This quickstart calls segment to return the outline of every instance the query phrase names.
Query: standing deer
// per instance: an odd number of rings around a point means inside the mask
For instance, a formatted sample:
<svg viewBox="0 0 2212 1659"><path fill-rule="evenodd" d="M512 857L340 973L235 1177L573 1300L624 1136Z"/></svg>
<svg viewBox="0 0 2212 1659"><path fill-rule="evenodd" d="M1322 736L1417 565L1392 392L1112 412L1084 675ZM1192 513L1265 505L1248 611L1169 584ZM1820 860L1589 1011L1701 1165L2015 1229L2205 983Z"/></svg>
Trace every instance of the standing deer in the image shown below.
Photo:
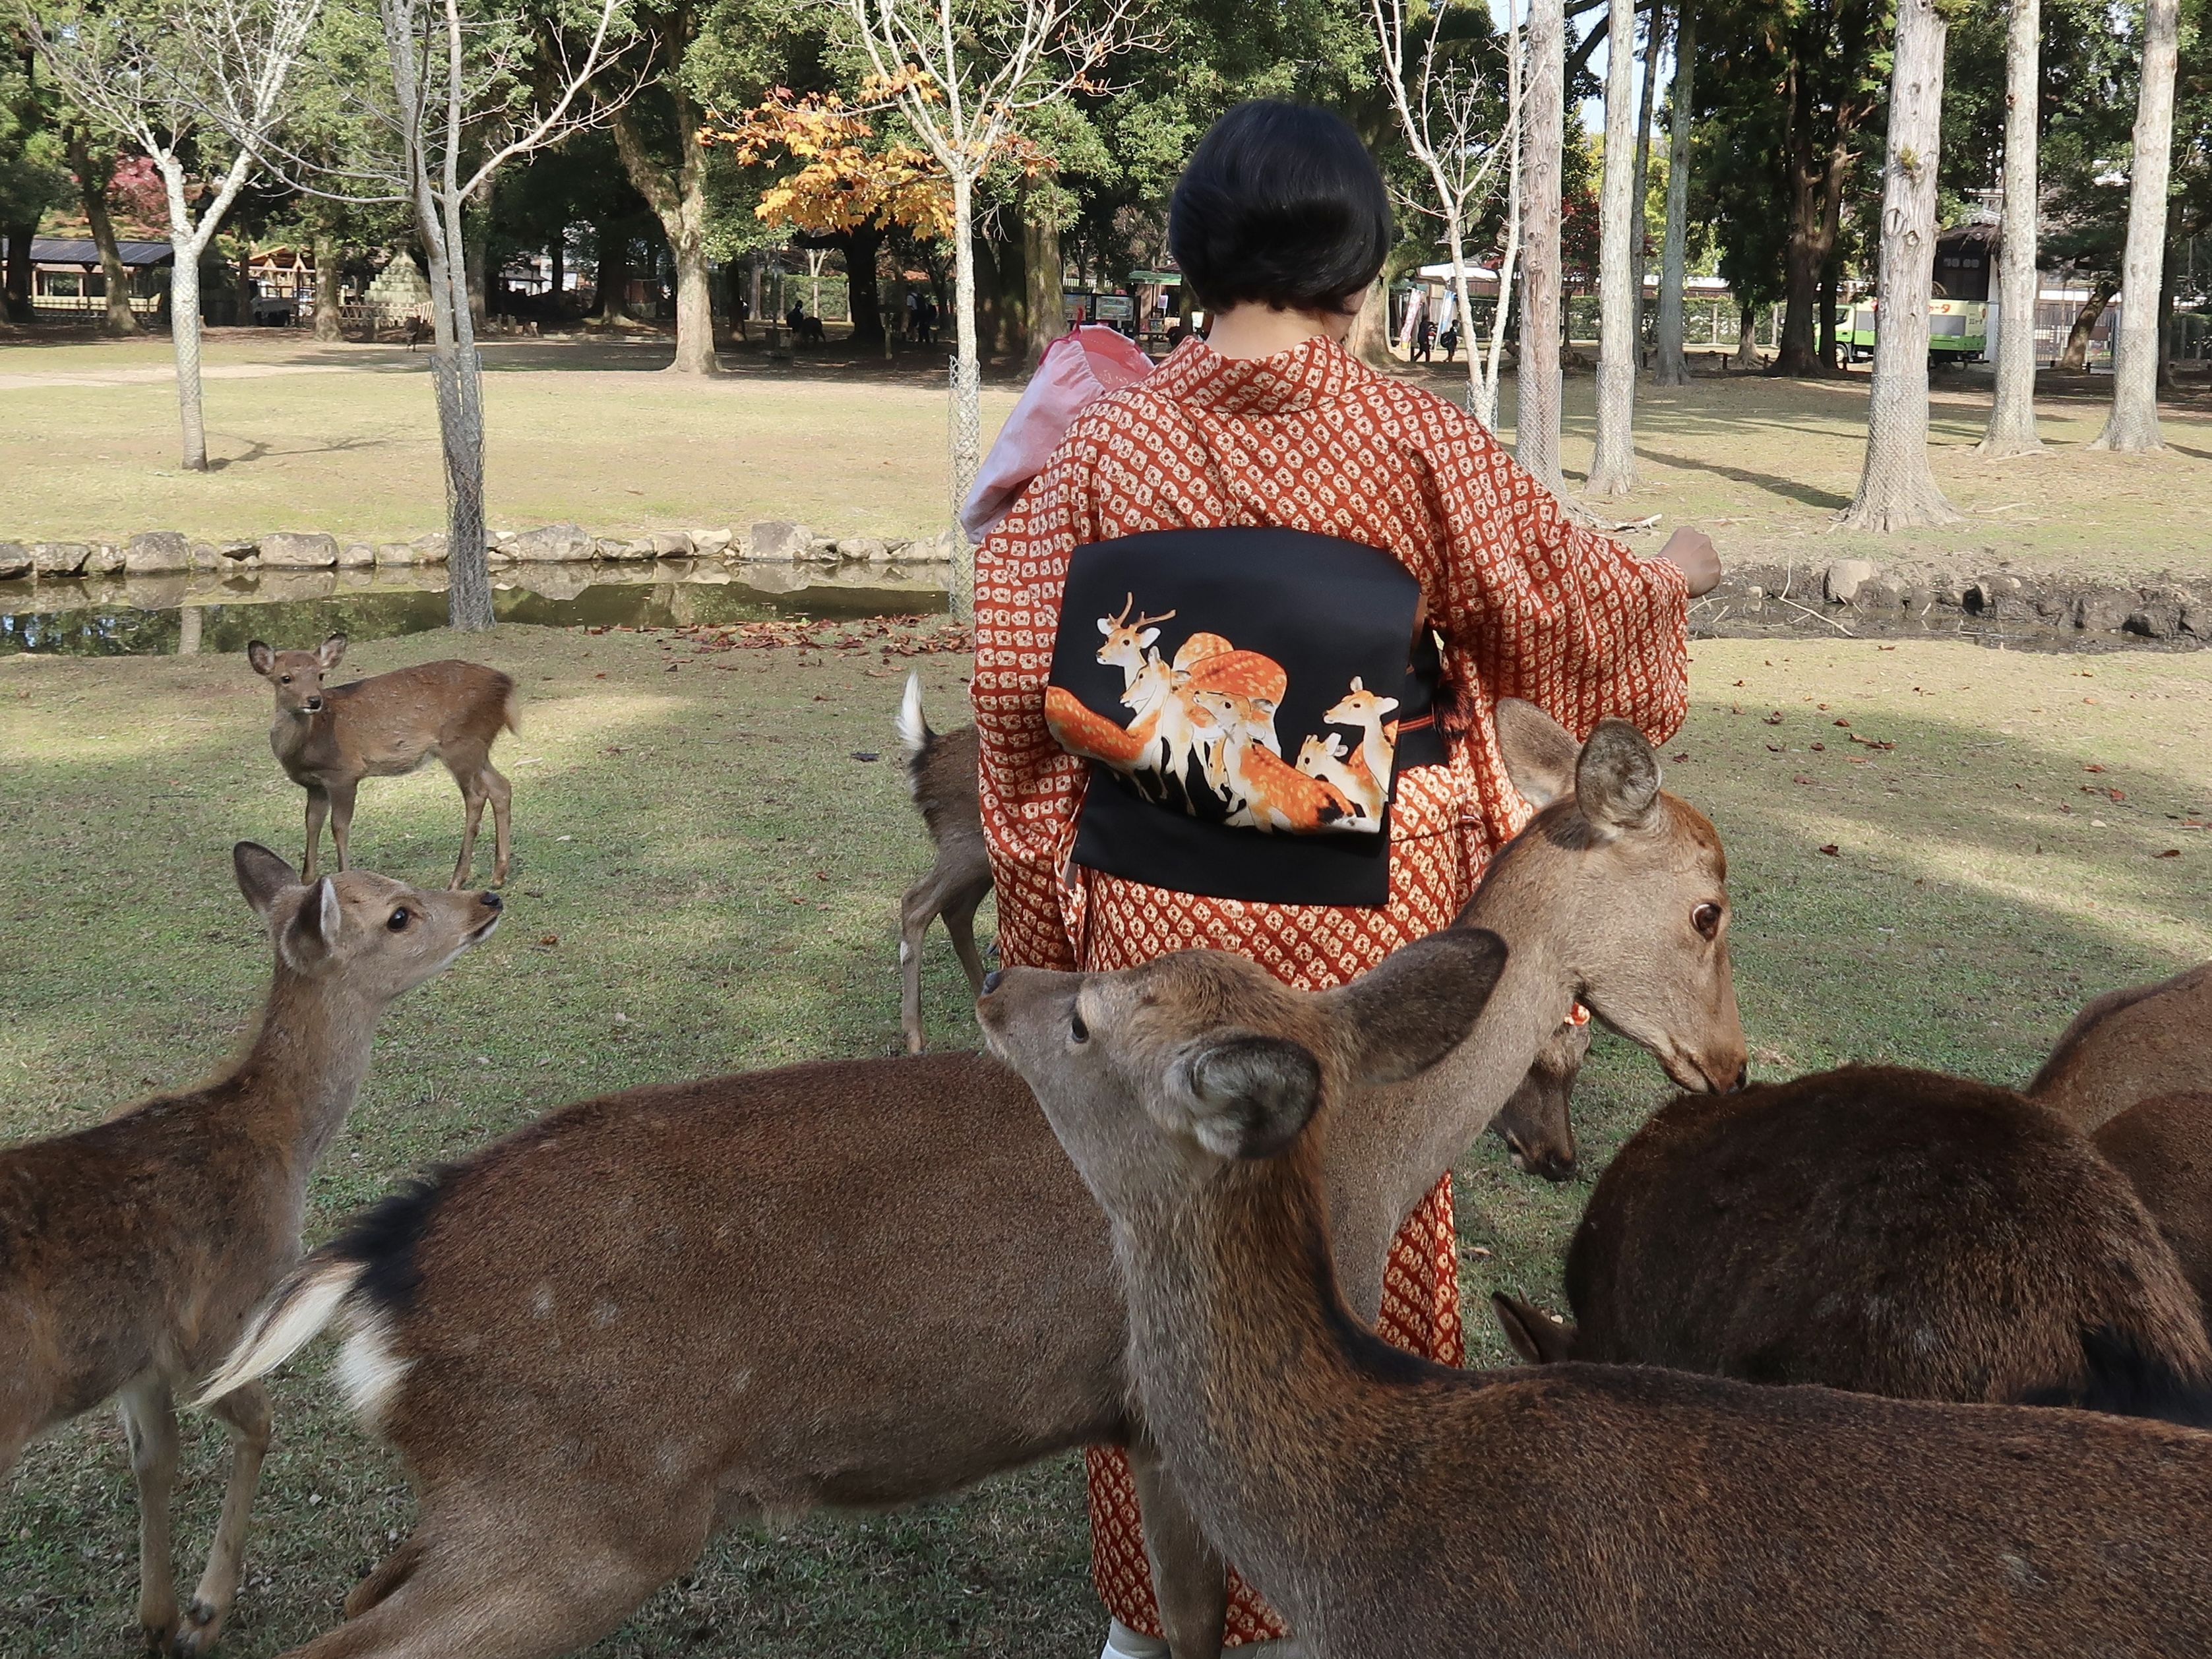
<svg viewBox="0 0 2212 1659"><path fill-rule="evenodd" d="M1996 1659L2159 1659L2212 1651L2204 1516L2212 1510L2212 1433L2089 1413L1899 1401L1813 1388L1771 1389L1650 1368L1574 1364L1492 1374L1460 1372L1392 1350L1364 1328L1336 1273L1332 1142L1362 1130L1352 1095L1462 1053L1484 984L1496 982L1475 1032L1504 996L1519 948L1462 929L1411 945L1346 988L1297 994L1241 957L1192 951L1114 974L1003 969L977 1007L988 1042L1025 1078L1110 1223L1125 1291L1134 1389L1167 1476L1211 1539L1284 1613L1311 1659L1571 1655L1587 1659L1678 1655L1800 1659L1936 1654Z"/></svg>
<svg viewBox="0 0 2212 1659"><path fill-rule="evenodd" d="M1366 779L1356 799L1376 802L1371 816L1379 817L1382 799L1389 787L1395 743L1395 722L1386 726L1386 717L1399 708L1398 700L1382 696L1364 689L1359 678L1353 678L1346 696L1324 713L1328 723L1352 726L1360 732L1359 740L1346 764Z"/></svg>
<svg viewBox="0 0 2212 1659"><path fill-rule="evenodd" d="M906 757L909 790L936 847L936 860L929 872L907 890L901 902L902 1026L908 1054L923 1052L920 986L921 948L931 921L939 916L975 994L980 994L985 973L972 930L975 914L994 882L981 820L978 774L979 741L972 724L940 735L931 729L925 716L919 676L910 673L896 721Z"/></svg>
<svg viewBox="0 0 2212 1659"><path fill-rule="evenodd" d="M307 791L304 878L314 879L323 825L328 817L341 872L349 868L349 840L358 784L364 777L404 775L435 755L453 775L465 801L465 834L449 889L461 889L471 875L474 844L487 800L492 808L495 836L495 887L506 882L511 855L510 784L490 763L489 752L501 729L520 732L520 711L515 684L508 675L481 665L451 659L400 669L326 690L322 678L337 666L348 646L344 634L331 634L315 650L276 652L261 641L250 641L246 654L254 671L271 682L276 701L270 745L289 776Z"/></svg>
<svg viewBox="0 0 2212 1659"><path fill-rule="evenodd" d="M1684 1096L1657 1112L1623 1147L1598 1182L1568 1254L1565 1280L1577 1324L1565 1328L1503 1298L1499 1317L1524 1357L1660 1365L1775 1384L1813 1383L1897 1397L1968 1401L2065 1403L2138 1414L2200 1414L2212 1409L2212 1351L2197 1295L2138 1195L2077 1129L2011 1091L1905 1067L1851 1066L1714 1098Z"/></svg>
<svg viewBox="0 0 2212 1659"><path fill-rule="evenodd" d="M417 1528L348 1598L354 1621L304 1649L301 1659L387 1659L466 1651L474 1659L539 1659L591 1643L690 1563L716 1529L750 1516L915 1502L1073 1446L1121 1443L1131 1449L1164 1619L1178 1659L1218 1654L1226 1601L1225 1570L1158 1466L1148 1420L1131 1410L1125 1324L1107 1228L1020 1079L982 1055L836 1062L626 1092L568 1107L394 1199L309 1259L278 1288L207 1394L212 1398L269 1372L336 1317L350 1329L343 1367L359 1412L398 1449L420 1497ZM1364 1318L1376 1315L1391 1241L1404 1220L1515 1088L1578 994L1686 1087L1732 1087L1745 1065L1723 928L1698 921L1726 908L1719 841L1694 808L1661 792L1650 746L1625 722L1606 721L1582 747L1533 707L1503 703L1499 745L1524 796L1549 803L1497 860L1461 920L1504 937L1513 954L1467 1040L1417 1083L1373 1091L1325 1170L1346 1293Z"/></svg>
<svg viewBox="0 0 2212 1659"><path fill-rule="evenodd" d="M206 1571L180 1620L173 1581L168 1509L179 1448L172 1401L226 1353L277 1277L297 1259L309 1172L350 1112L368 1063L374 1030L386 1007L493 932L501 914L498 895L424 891L365 871L304 884L276 854L247 842L233 853L238 885L276 945L275 974L259 1031L246 1056L224 1076L196 1091L151 1098L90 1128L0 1152L0 1474L33 1438L113 1397L119 1401L141 1504L139 1621L149 1651L203 1655L216 1644L239 1584L250 1506L271 1431L268 1396L258 1384L228 1395L215 1407L234 1441L230 1478Z"/></svg>

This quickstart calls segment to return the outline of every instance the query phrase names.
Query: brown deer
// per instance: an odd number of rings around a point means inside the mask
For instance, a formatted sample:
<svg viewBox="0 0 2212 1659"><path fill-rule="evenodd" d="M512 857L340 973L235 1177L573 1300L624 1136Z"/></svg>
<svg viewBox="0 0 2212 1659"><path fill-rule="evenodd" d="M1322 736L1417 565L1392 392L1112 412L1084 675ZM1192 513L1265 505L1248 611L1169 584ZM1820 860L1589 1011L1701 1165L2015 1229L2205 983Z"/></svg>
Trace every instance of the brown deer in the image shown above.
<svg viewBox="0 0 2212 1659"><path fill-rule="evenodd" d="M173 1577L169 1504L179 1448L172 1401L226 1354L276 1278L298 1258L308 1174L350 1111L366 1071L377 1022L394 999L439 973L497 925L498 896L424 891L365 871L304 884L275 853L240 842L233 854L238 884L276 945L275 972L259 1033L228 1073L193 1091L155 1097L90 1128L0 1152L0 1474L12 1466L28 1441L113 1397L120 1404L141 1504L139 1621L149 1651L201 1655L215 1646L238 1587L250 1506L270 1432L270 1402L258 1384L229 1394L216 1406L234 1441L230 1480L206 1571L180 1620Z"/></svg>
<svg viewBox="0 0 2212 1659"><path fill-rule="evenodd" d="M2106 1121L2094 1133L2094 1143L2106 1159L2124 1174L2171 1246L2209 1319L2212 1321L2212 1092L2178 1092L2151 1097Z"/></svg>
<svg viewBox="0 0 2212 1659"><path fill-rule="evenodd" d="M1784 1659L1937 1654L2008 1659L2161 1659L2212 1651L2203 1516L2212 1509L2212 1433L2089 1413L1899 1401L1814 1388L1769 1389L1652 1368L1575 1364L1485 1374L1452 1370L1390 1349L1365 1330L1333 1270L1329 1144L1364 1115L1346 1096L1455 1055L1498 945L1462 930L1420 942L1340 991L1302 995L1238 957L1191 951L1110 975L1004 969L977 1008L989 1044L1025 1077L1110 1222L1123 1282L1137 1397L1169 1476L1210 1537L1284 1613L1312 1659L1567 1655L1589 1659L1701 1655Z"/></svg>
<svg viewBox="0 0 2212 1659"><path fill-rule="evenodd" d="M1893 1067L1853 1066L1718 1097L1682 1097L1656 1113L1623 1147L1598 1182L1568 1254L1565 1278L1576 1323L1564 1328L1506 1301L1500 1319L1525 1358L1661 1365L1766 1383L1811 1383L1897 1397L1966 1401L2064 1403L2137 1414L2197 1413L2212 1406L2212 1352L2198 1300L2142 1200L2078 1130L2014 1092L1941 1074Z"/></svg>
<svg viewBox="0 0 2212 1659"><path fill-rule="evenodd" d="M515 684L507 674L475 664L452 659L416 665L325 690L322 681L341 661L349 643L344 634L331 634L315 651L275 651L260 641L250 641L246 654L254 671L271 682L276 701L270 745L289 776L307 791L304 878L315 878L323 824L328 817L341 872L349 868L349 840L358 784L364 777L404 775L434 756L442 761L461 790L465 807L465 835L449 889L462 889L471 875L473 849L486 802L492 807L495 837L495 887L506 883L511 858L510 784L490 763L489 752L501 729L520 733L520 712Z"/></svg>
<svg viewBox="0 0 2212 1659"><path fill-rule="evenodd" d="M2110 992L2087 1005L2065 1031L2026 1092L2087 1133L2153 1095L2202 1090L2212 1076L2212 963L2206 963L2160 982Z"/></svg>
<svg viewBox="0 0 2212 1659"><path fill-rule="evenodd" d="M314 1659L467 1651L475 1659L527 1659L586 1645L690 1562L714 1531L744 1516L915 1502L1072 1446L1127 1443L1139 1484L1164 1614L1178 1659L1218 1652L1226 1571L1159 1472L1146 1424L1130 1411L1127 1336L1106 1226L1018 1077L981 1055L830 1062L614 1095L567 1108L392 1200L287 1278L209 1391L212 1396L268 1372L336 1316L351 1330L343 1368L362 1413L401 1453L421 1501L417 1528L349 1598L355 1621L302 1650ZM1515 954L1466 1042L1418 1083L1374 1091L1332 1151L1328 1173L1342 1271L1354 1308L1373 1317L1395 1231L1516 1086L1577 995L1690 1086L1735 1085L1746 1059L1729 969L1722 850L1709 823L1661 791L1650 746L1625 722L1606 721L1583 747L1531 706L1504 704L1498 720L1502 749L1524 794L1552 802L1495 861L1462 920L1505 936Z"/></svg>
<svg viewBox="0 0 2212 1659"><path fill-rule="evenodd" d="M972 725L940 735L928 726L918 675L909 675L896 725L906 757L909 793L921 811L936 849L935 863L927 873L907 890L901 902L902 1026L908 1054L919 1054L925 1047L921 1016L921 963L922 945L932 921L940 918L975 994L980 994L985 973L972 929L975 911L994 884L979 812L979 735Z"/></svg>
<svg viewBox="0 0 2212 1659"><path fill-rule="evenodd" d="M1490 1129L1504 1143L1513 1168L1558 1184L1572 1180L1578 1171L1577 1147L1571 1123L1571 1100L1591 1040L1591 1025L1586 1012L1564 1022L1540 1051L1527 1076L1492 1120Z"/></svg>

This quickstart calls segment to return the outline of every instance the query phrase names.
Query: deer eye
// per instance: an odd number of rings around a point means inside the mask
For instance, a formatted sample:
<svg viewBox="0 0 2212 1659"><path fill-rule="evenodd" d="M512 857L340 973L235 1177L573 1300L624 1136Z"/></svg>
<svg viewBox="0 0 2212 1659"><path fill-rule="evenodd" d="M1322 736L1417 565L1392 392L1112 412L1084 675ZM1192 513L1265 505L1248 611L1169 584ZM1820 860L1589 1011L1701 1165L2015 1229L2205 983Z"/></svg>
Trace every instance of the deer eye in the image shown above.
<svg viewBox="0 0 2212 1659"><path fill-rule="evenodd" d="M1071 1041L1077 1044L1085 1043L1089 1040L1090 1031L1079 1010L1071 1012L1069 1032Z"/></svg>
<svg viewBox="0 0 2212 1659"><path fill-rule="evenodd" d="M281 683L287 684L291 683L293 677L289 674L286 674L280 677Z"/></svg>
<svg viewBox="0 0 2212 1659"><path fill-rule="evenodd" d="M387 921L387 928L396 933L404 930L411 918L410 910L404 905L395 908Z"/></svg>
<svg viewBox="0 0 2212 1659"><path fill-rule="evenodd" d="M1696 907L1692 915L1692 926L1700 935L1708 939L1715 939L1722 920L1722 909L1717 903L1706 902Z"/></svg>

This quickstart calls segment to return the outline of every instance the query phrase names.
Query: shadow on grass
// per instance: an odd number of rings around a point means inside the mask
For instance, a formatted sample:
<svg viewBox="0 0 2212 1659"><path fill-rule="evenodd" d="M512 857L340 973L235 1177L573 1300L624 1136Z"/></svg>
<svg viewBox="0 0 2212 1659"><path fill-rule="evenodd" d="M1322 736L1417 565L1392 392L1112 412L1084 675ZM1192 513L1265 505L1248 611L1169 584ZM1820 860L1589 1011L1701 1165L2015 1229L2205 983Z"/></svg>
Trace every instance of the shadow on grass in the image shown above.
<svg viewBox="0 0 2212 1659"><path fill-rule="evenodd" d="M1647 444L1638 444L1640 453L1685 471L1709 473L1757 487L1816 508L1839 509L1849 505L1848 497L1805 483L1710 460L1699 461L1657 449Z"/></svg>

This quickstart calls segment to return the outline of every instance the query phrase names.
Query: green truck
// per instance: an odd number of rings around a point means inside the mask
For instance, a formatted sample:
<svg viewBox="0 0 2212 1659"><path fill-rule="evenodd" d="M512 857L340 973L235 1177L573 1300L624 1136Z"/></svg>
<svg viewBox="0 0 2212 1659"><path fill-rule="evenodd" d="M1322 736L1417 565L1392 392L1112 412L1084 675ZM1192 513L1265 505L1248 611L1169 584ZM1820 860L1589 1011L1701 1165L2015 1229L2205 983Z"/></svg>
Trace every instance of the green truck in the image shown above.
<svg viewBox="0 0 2212 1659"><path fill-rule="evenodd" d="M1985 301L1937 299L1929 302L1929 353L1931 364L1946 362L1960 362L1979 359L1986 353L1989 306ZM1870 299L1836 307L1835 325L1839 346L1851 362L1872 357L1876 337L1876 305Z"/></svg>

